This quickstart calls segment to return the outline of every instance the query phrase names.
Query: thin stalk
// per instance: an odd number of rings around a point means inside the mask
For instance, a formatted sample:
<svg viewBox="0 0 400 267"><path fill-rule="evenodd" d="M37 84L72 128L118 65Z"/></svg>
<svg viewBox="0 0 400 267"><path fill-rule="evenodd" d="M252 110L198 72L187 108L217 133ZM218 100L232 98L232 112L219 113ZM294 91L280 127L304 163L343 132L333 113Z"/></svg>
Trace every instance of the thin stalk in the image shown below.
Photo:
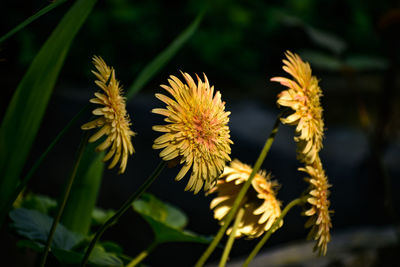
<svg viewBox="0 0 400 267"><path fill-rule="evenodd" d="M225 246L224 251L219 264L219 267L225 267L227 261L235 239L237 229L241 220L243 217L245 211L244 208L241 208L236 216L232 229L231 234L230 232L229 238Z"/></svg>
<svg viewBox="0 0 400 267"><path fill-rule="evenodd" d="M1 213L0 218L2 218L6 217L5 216L11 208L15 200L21 192L25 187L31 178L38 168L42 163L48 154L65 134L69 129L86 110L88 109L89 105L87 105L79 111L67 124L58 134L46 149L37 160L26 175L24 177L14 191L7 204L7 205ZM0 219L0 228L3 221Z"/></svg>
<svg viewBox="0 0 400 267"><path fill-rule="evenodd" d="M89 137L88 133L85 133L83 138L78 149L77 157L71 174L67 182L65 190L60 204L59 205L57 213L53 221L52 227L51 227L42 258L40 265L42 267L46 266L45 265L50 248L55 232L56 229L64 210L64 208L68 199L69 194L79 166L83 153L84 150L88 142L88 137Z"/></svg>
<svg viewBox="0 0 400 267"><path fill-rule="evenodd" d="M265 233L263 237L258 243L253 250L249 255L245 262L244 261L243 267L247 267L252 260L267 241L275 230L276 230L279 224L291 208L295 207L294 206L303 204L305 202L304 198L299 198L290 202L283 210L281 214L275 221L269 230Z"/></svg>
<svg viewBox="0 0 400 267"><path fill-rule="evenodd" d="M161 161L149 178L142 184L138 190L133 193L113 216L109 219L99 228L86 251L83 259L81 263L82 267L86 266L90 255L96 244L102 235L105 231L107 229L111 226L130 208L133 201L134 201L143 194L159 175L166 165L166 161Z"/></svg>
<svg viewBox="0 0 400 267"><path fill-rule="evenodd" d="M241 202L250 186L253 179L255 175L259 170L267 155L270 149L278 130L280 124L280 120L281 114L279 114L275 122L269 137L266 141L264 146L258 158L250 175L248 179L244 184L239 193L233 204L232 208L228 214L223 221L223 223L218 232L211 243L203 254L196 263L195 267L199 267L203 266L222 238L226 230L233 219L236 213L239 208Z"/></svg>
<svg viewBox="0 0 400 267"><path fill-rule="evenodd" d="M153 242L148 248L137 255L126 267L133 267L137 265L147 257L154 249L158 244L157 242Z"/></svg>

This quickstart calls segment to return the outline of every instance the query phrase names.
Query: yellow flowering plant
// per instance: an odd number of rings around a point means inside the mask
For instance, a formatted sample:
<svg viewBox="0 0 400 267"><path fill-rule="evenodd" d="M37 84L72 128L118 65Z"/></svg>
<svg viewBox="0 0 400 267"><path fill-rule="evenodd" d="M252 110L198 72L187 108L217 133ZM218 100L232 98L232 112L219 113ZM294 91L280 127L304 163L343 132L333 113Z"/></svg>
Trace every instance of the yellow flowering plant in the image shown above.
<svg viewBox="0 0 400 267"><path fill-rule="evenodd" d="M203 11L194 20L170 46L145 67L129 89L125 92L114 68L99 56L92 57L96 89L88 104L93 118L80 125L83 137L63 193L58 202L50 198L29 193L29 198L21 192L45 157L69 128L73 126L85 109L80 112L62 131L24 178L14 184L11 179L18 178L35 136L57 76L70 43L96 2L79 0L72 7L71 14L85 13L77 22L69 16L60 25L69 27L69 31L56 30L42 51L54 51L47 56L41 52L33 65L34 71L29 71L10 106L0 130L2 145L11 140L6 152L1 151L1 169L5 172L0 184L8 185L0 208L0 224L14 202L14 207L9 216L16 233L32 241L27 246L42 253L39 266L45 267L49 254L62 265L71 264L109 266L137 266L160 244L170 242L195 242L209 245L194 266L203 266L223 237L227 236L219 266L226 266L235 239L260 239L243 264L247 266L272 234L285 228L283 217L296 205L303 206L303 215L307 217L305 227L310 229L308 238L315 241L314 251L326 256L331 236L330 185L319 154L323 146L324 131L323 110L320 99L323 95L317 78L312 73L310 64L302 60L298 54L286 51L282 69L292 77L275 77L270 80L286 87L278 95L276 104L291 111L288 116L279 115L256 162L251 166L231 157L233 143L229 126L231 112L227 110L219 87L215 87L204 73L200 77L181 71L181 79L171 74L166 83L161 85L162 93L156 91L154 100L160 100L163 106L150 110L155 119L159 115L163 116L164 123L150 127L158 135L147 149L159 154L160 162L147 178L116 211L105 212L94 207L102 179L103 165L108 161L108 169L116 168L122 179L130 175L132 156L135 152L136 134L131 127L136 125L136 115L132 124L127 108L127 100L143 87L178 50L197 28L203 16ZM189 220L183 212L149 194L144 194L152 184L161 174L165 166L178 167L172 177L178 182L186 177L187 183L184 190L193 192L190 196L203 192L205 196L212 198L207 206L221 228L212 239L184 230ZM308 187L301 196L286 204L278 198L278 191L281 185L279 172L276 176L261 168L276 136L280 123L295 126L296 153ZM132 206L151 227L154 233L154 239L149 247L134 257L124 255L118 245L99 242L104 232L118 221ZM86 216L87 230L75 226L80 222L80 216ZM67 205L74 220L62 219ZM55 69L47 78L41 66ZM19 127L15 139L9 128L14 125ZM30 117L29 111L33 110L35 103L43 105ZM15 105L23 110L23 117L15 114ZM35 210L24 209L35 202L40 207ZM75 195L80 201L69 204L70 195ZM32 124L22 122L25 117L34 120ZM43 83L43 96L37 96ZM18 143L26 138L26 147ZM26 100L18 95L29 95ZM9 150L14 145L17 151Z"/></svg>

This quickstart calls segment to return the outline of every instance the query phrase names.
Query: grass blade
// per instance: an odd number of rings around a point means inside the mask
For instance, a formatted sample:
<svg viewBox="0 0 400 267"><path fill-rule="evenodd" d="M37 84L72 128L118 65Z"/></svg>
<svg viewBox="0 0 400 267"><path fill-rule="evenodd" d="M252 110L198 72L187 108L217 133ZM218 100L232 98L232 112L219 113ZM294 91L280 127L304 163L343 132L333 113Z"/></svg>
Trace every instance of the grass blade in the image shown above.
<svg viewBox="0 0 400 267"><path fill-rule="evenodd" d="M74 38L93 8L97 0L77 0L65 15L37 54L29 68L19 84L7 109L0 127L0 211L3 210L5 205L18 184L20 174L37 133L54 86L71 44Z"/></svg>
<svg viewBox="0 0 400 267"><path fill-rule="evenodd" d="M4 42L7 39L28 25L32 22L44 15L53 9L67 1L65 0L58 0L48 5L33 15L28 18L1 37L0 38L0 43Z"/></svg>
<svg viewBox="0 0 400 267"><path fill-rule="evenodd" d="M128 100L134 96L138 91L142 89L145 84L159 71L165 66L186 42L196 31L204 15L206 7L197 15L197 16L191 24L178 36L172 41L170 45L148 64L145 67L139 74L127 92L127 98Z"/></svg>

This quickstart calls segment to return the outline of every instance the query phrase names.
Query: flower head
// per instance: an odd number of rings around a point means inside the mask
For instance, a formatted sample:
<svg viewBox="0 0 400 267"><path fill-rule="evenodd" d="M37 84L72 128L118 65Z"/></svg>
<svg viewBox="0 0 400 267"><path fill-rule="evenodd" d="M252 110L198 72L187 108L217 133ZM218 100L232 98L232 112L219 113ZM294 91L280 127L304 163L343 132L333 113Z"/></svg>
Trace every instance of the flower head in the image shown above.
<svg viewBox="0 0 400 267"><path fill-rule="evenodd" d="M287 51L286 54L287 60L283 60L284 65L283 70L290 74L295 80L282 77L275 77L270 80L275 81L287 87L287 90L282 91L278 96L277 103L282 106L289 107L295 112L285 118L280 119L284 124L297 125L296 130L297 135L295 139L298 144L298 155L301 161L308 163L312 163L315 159L322 146L322 141L324 124L322 118L322 108L320 104L320 99L322 92L318 84L317 78L312 75L311 69L309 64L304 62L298 55Z"/></svg>
<svg viewBox="0 0 400 267"><path fill-rule="evenodd" d="M252 181L251 185L244 198L241 205L244 210L244 214L236 231L236 238L244 236L251 238L255 238L261 235L270 229L272 225L281 214L280 203L276 198L276 191L278 184L274 181L270 180L271 175L263 171L259 171L255 176ZM231 209L236 198L246 180L247 181L253 169L248 165L241 163L238 159L231 162L230 167L226 166L223 173L218 181L216 186L210 190L210 194L216 192L219 194L211 201L210 208L214 210L214 218L222 222ZM231 228L229 228L226 234L230 234Z"/></svg>
<svg viewBox="0 0 400 267"><path fill-rule="evenodd" d="M226 161L230 161L229 155L231 151L230 145L231 143L228 124L230 112L225 112L225 103L221 101L221 94L217 91L214 95L214 87L209 85L208 78L204 75L204 83L197 75L197 85L190 75L186 73L182 73L187 84L182 83L176 76L170 76L169 85L160 85L174 98L172 99L162 94L156 94L156 97L167 105L166 109L159 108L153 109L151 112L162 115L167 117L163 120L169 124L163 125L153 126L153 130L164 133L154 141L153 149L163 149L160 153L160 157L166 161L173 161L184 165L176 177L176 180L181 180L192 166L193 168L190 178L185 190L190 190L197 194L203 186L206 191L214 186L217 179L222 172L224 168Z"/></svg>
<svg viewBox="0 0 400 267"><path fill-rule="evenodd" d="M95 98L90 99L91 103L103 105L93 110L93 114L100 117L81 126L81 129L86 130L97 128L101 128L96 133L89 138L89 142L94 142L101 138L104 134L108 136L101 144L96 147L96 151L103 151L111 147L102 161L108 161L113 157L108 169L112 168L120 161L119 173L123 173L126 169L128 156L134 154L134 149L130 138L136 134L130 128L130 123L125 104L125 99L122 95L122 90L118 81L115 77L115 70L107 65L101 57L93 56L93 63L97 71L91 71L98 78L95 82L102 90L102 92L95 92Z"/></svg>
<svg viewBox="0 0 400 267"><path fill-rule="evenodd" d="M306 223L306 227L311 227L308 238L318 240L313 250L318 250L320 255L325 255L327 251L327 244L330 240L330 229L332 226L330 216L331 211L329 211L330 201L327 199L330 193L328 189L332 185L328 185L328 181L322 166L319 156L318 156L312 165L308 165L304 168L298 169L305 172L310 176L306 180L310 185L308 192L307 201L311 206L305 213L305 215L310 217Z"/></svg>
<svg viewBox="0 0 400 267"><path fill-rule="evenodd" d="M275 77L270 80L276 81L287 87L287 90L282 91L278 96L278 105L289 107L295 112L286 118L280 119L284 124L297 125L296 130L297 136L294 138L297 143L298 158L305 164L304 168L298 169L305 172L311 177L305 179L310 185L307 191L307 202L312 206L303 214L310 217L306 223L306 227L312 227L308 237L317 240L314 250L318 250L320 255L325 255L327 251L327 244L330 240L330 228L332 228L329 209L330 203L328 199L329 195L329 184L319 157L319 152L322 147L323 130L324 126L322 115L323 110L320 104L320 99L322 92L318 85L318 81L316 77L312 75L310 65L302 61L299 56L288 51L286 54L287 60L283 60L284 65L283 69L292 76L294 80L282 77Z"/></svg>

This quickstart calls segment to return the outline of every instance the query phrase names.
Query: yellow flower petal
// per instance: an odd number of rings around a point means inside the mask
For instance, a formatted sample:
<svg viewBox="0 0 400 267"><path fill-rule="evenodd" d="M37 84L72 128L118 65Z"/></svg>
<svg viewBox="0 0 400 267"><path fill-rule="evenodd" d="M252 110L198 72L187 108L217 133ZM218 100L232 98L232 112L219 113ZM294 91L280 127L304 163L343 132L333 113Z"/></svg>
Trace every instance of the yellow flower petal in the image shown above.
<svg viewBox="0 0 400 267"><path fill-rule="evenodd" d="M98 80L94 83L101 88L102 92L94 92L95 98L90 99L91 103L103 105L93 110L93 114L101 117L94 120L81 126L81 129L86 130L103 127L89 138L89 142L95 142L103 136L107 134L107 137L101 144L96 147L96 151L103 151L112 146L102 161L107 161L114 157L108 168L112 168L120 161L119 173L123 173L126 169L128 154L130 155L135 152L130 138L136 134L129 129L131 124L126 110L124 97L121 95L122 91L116 78L114 69L108 67L102 58L94 56L93 62L97 71L92 71Z"/></svg>
<svg viewBox="0 0 400 267"><path fill-rule="evenodd" d="M277 183L270 181L270 175L263 171L257 173L252 182L252 186L248 191L243 201L243 205L245 212L240 222L236 233L236 237L240 237L245 236L249 238L255 238L261 235L270 228L275 221L281 214L280 203L275 197L276 193ZM233 160L229 166L226 166L215 187L209 193L219 193L211 202L210 209L214 209L214 217L222 222L224 218L231 208L240 190L252 171L251 167L242 163L238 160ZM232 230L229 227L227 234Z"/></svg>
<svg viewBox="0 0 400 267"><path fill-rule="evenodd" d="M165 133L154 140L153 149L163 149L160 154L163 160L170 161L174 160L178 158L180 163L184 164L181 170L176 177L176 180L181 180L192 166L192 172L185 190L192 190L196 195L203 187L206 191L214 185L226 162L230 160L229 155L231 151L230 146L231 142L227 124L229 120L229 112L225 112L225 104L220 99L221 97L219 91L214 95L213 87L210 87L207 77L204 74L204 82L197 76L197 85L188 73L182 73L186 83L181 82L177 77L171 75L168 81L169 85L161 85L161 87L169 93L171 97L166 96L162 94L156 94L156 97L167 105L166 108L157 108L152 110L153 113L165 116L164 121L170 124L153 126L153 130L163 133Z"/></svg>

